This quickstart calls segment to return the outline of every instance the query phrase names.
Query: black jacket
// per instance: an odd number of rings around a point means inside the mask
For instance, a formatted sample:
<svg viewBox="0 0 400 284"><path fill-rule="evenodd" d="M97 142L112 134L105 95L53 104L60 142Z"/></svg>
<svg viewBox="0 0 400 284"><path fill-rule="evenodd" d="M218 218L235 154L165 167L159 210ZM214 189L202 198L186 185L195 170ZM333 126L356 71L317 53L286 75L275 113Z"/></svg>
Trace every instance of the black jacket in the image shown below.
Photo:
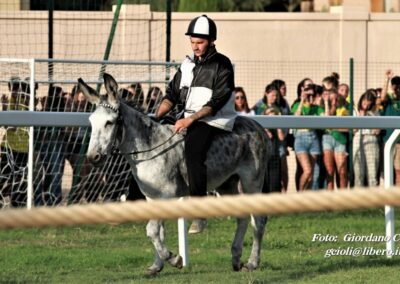
<svg viewBox="0 0 400 284"><path fill-rule="evenodd" d="M234 90L234 71L230 59L216 51L215 46L211 46L206 53L202 60L193 59L195 66L193 70L193 75L194 77L192 81L191 87L203 87L212 90L212 94L211 99L203 106L208 106L212 108L213 116L226 104ZM182 75L181 67L172 80L168 85L165 98L172 102L174 105L179 104L185 104L187 89L180 89L180 83Z"/></svg>

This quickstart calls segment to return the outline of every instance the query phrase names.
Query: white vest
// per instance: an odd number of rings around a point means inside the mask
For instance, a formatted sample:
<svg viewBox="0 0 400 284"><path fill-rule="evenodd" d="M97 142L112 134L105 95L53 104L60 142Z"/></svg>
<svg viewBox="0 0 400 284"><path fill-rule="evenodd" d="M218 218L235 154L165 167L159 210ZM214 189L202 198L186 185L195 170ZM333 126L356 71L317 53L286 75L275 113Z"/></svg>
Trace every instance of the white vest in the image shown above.
<svg viewBox="0 0 400 284"><path fill-rule="evenodd" d="M190 58L185 58L181 65L181 69L182 75L180 85L180 90L184 87L188 87L188 92L186 100L185 110L184 114L185 118L191 116L195 112L199 111L211 98L213 90L205 87L191 87L193 79L193 69L195 65ZM222 129L228 131L232 131L237 113L235 109L235 96L232 91L230 98L226 104L213 116L208 116L199 120L214 127Z"/></svg>

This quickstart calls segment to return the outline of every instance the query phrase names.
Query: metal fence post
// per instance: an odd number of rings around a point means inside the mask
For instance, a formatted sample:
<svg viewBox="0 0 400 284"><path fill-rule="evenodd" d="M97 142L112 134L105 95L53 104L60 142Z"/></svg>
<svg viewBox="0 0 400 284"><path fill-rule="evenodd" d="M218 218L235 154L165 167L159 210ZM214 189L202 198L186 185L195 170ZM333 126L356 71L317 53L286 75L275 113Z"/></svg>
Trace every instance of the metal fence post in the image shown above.
<svg viewBox="0 0 400 284"><path fill-rule="evenodd" d="M400 129L395 129L385 144L384 151L384 184L385 188L389 188L393 185L394 181L393 172L393 160L394 146L400 134ZM395 248L393 239L395 230L394 217L394 207L390 206L385 206L385 217L386 239L387 237L386 246L386 254L388 258L391 258Z"/></svg>
<svg viewBox="0 0 400 284"><path fill-rule="evenodd" d="M354 59L350 57L349 66L349 94L350 98L349 107L349 116L353 116L354 94ZM348 179L349 185L350 187L354 187L354 181L353 160L353 129L349 129L349 136L348 134L349 142L349 153L348 158L349 160L348 165L349 167L348 172L349 174Z"/></svg>

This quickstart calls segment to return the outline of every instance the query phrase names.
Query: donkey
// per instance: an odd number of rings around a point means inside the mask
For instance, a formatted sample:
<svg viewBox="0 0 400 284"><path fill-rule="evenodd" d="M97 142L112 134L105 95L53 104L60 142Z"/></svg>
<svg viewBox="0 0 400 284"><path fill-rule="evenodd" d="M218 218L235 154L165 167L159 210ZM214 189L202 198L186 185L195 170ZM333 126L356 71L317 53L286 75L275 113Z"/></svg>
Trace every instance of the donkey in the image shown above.
<svg viewBox="0 0 400 284"><path fill-rule="evenodd" d="M92 129L87 155L88 160L96 166L100 166L113 151L116 148L126 157L141 191L149 199L164 199L180 197L189 195L188 180L184 157L184 136L175 132L172 125L163 125L154 121L147 115L124 103L121 99L117 83L111 75L103 74L106 95L100 95L79 77L78 86L90 102L96 105L96 109L89 117ZM268 150L267 144L268 138L261 126L251 119L239 116L236 120L232 133L222 134L216 137L209 150L206 163L207 167L207 190L215 190L221 194L239 194L238 185L240 180L242 193L259 193L267 191L266 179ZM253 270L259 266L261 246L267 220L267 216L253 216L253 241L251 254L246 265L241 262L242 249L249 218L237 218L237 230L231 248L233 269L237 271L242 269ZM147 235L153 243L156 253L155 261L147 270L147 274L156 274L163 269L165 261L178 268L182 268L182 257L169 251L164 242L164 233L163 220L150 220L146 226Z"/></svg>

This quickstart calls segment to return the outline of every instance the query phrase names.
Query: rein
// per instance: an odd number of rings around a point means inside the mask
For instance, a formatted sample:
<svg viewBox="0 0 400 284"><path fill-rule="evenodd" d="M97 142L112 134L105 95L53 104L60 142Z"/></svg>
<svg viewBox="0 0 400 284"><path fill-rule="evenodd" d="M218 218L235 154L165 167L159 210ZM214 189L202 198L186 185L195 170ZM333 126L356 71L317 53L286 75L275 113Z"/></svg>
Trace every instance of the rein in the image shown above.
<svg viewBox="0 0 400 284"><path fill-rule="evenodd" d="M178 132L174 132L169 138L162 143L156 146L149 149L140 151L124 152L120 152L117 147L113 146L112 153L114 155L136 155L138 154L150 152L164 145L172 139L177 133Z"/></svg>
<svg viewBox="0 0 400 284"><path fill-rule="evenodd" d="M177 133L178 132L174 132L169 138L162 143L156 146L149 149L140 151L124 152L120 152L117 146L115 146L116 138L117 140L116 135L114 135L115 137L111 152L112 155L136 155L138 154L150 152L159 148L169 142ZM98 105L109 109L110 109L115 112L119 115L117 125L120 126L122 119L118 108L107 103L103 102L102 102Z"/></svg>

